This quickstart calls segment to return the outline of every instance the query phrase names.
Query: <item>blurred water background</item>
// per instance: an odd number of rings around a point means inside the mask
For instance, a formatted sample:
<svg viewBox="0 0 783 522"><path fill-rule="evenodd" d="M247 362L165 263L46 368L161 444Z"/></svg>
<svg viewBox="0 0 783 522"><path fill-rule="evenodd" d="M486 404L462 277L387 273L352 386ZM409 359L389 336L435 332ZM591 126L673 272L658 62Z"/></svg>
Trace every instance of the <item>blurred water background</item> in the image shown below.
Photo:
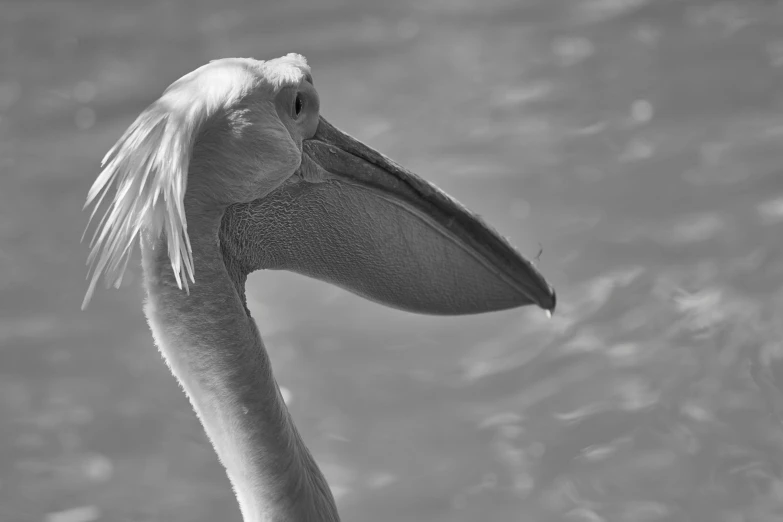
<svg viewBox="0 0 783 522"><path fill-rule="evenodd" d="M531 258L543 247L539 266L558 288L560 308L551 321L534 309L463 318L432 318L386 309L321 283L285 273L256 273L248 283L249 300L296 421L331 483L345 521L495 521L762 522L783 520L783 433L780 359L783 349L783 2L772 0L377 0L137 0L0 0L0 522L196 522L241 520L226 478L182 392L160 359L142 315L138 263L120 290L101 291L87 312L81 312L87 247L78 243L88 216L80 210L104 153L136 115L176 78L212 59L230 56L268 58L299 51L311 61L324 114L331 122L438 184L493 223Z"/></svg>

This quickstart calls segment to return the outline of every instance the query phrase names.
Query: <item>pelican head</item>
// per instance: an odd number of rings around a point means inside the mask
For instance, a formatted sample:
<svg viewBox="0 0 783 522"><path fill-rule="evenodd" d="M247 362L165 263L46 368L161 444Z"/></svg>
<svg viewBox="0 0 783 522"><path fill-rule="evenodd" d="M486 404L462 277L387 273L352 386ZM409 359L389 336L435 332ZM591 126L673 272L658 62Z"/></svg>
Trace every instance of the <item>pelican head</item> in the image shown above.
<svg viewBox="0 0 783 522"><path fill-rule="evenodd" d="M197 279L186 221L195 226L188 202L200 212L223 213L219 235L225 259L246 274L259 269L285 269L329 282L376 302L413 312L450 315L486 312L533 304L551 312L556 304L554 290L533 265L481 219L433 185L332 126L320 114L320 102L305 58L293 53L274 60L228 59L214 61L180 78L134 122L104 159L104 169L90 191L87 202L98 206L112 185L117 190L94 236L91 255L93 274L85 305L102 273L109 283L119 283L138 235L165 236L171 265L184 292Z"/></svg>

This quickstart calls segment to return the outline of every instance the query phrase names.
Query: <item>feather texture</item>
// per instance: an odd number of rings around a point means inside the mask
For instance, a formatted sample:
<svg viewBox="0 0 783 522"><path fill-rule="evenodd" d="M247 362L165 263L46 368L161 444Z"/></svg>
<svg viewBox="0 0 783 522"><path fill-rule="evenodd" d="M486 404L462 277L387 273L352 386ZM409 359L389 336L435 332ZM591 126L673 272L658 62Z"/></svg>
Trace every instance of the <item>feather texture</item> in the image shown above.
<svg viewBox="0 0 783 522"><path fill-rule="evenodd" d="M102 273L108 284L119 285L133 251L134 243L142 231L157 239L165 230L170 260L179 286L187 290L188 280L194 281L193 259L188 237L184 206L187 170L192 142L191 126L184 124L184 118L166 110L161 106L162 99L142 113L107 154L102 163L103 169L90 190L85 207L94 204L90 222L113 185L116 194L97 227L90 243L91 251L88 260L91 270L91 281L82 306L86 307Z"/></svg>

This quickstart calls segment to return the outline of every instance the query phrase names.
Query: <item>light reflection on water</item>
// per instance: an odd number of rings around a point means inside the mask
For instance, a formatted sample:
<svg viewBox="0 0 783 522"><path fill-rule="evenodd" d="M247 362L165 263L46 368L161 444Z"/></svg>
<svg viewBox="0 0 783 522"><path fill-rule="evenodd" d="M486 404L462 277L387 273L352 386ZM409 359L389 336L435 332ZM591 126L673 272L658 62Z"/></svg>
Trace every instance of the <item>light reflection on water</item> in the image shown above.
<svg viewBox="0 0 783 522"><path fill-rule="evenodd" d="M249 299L300 429L327 474L346 520L741 520L773 520L781 510L781 396L774 385L781 344L783 304L779 201L783 198L780 38L783 9L780 2L703 2L691 5L653 1L411 2L388 7L357 2L166 2L126 5L116 2L7 2L2 7L0 117L0 520L90 520L239 520L227 482L186 401L154 349L143 318L137 268L120 291L103 291L89 312L80 312L86 250L77 244L87 217L79 212L102 155L135 115L175 78L213 58L236 55L268 58L296 50L310 59L326 116L338 126L420 173L478 211L531 257L542 247L541 268L558 289L560 309L550 321L534 309L455 319L416 316L380 307L322 283L283 273L256 274L249 282Z"/></svg>

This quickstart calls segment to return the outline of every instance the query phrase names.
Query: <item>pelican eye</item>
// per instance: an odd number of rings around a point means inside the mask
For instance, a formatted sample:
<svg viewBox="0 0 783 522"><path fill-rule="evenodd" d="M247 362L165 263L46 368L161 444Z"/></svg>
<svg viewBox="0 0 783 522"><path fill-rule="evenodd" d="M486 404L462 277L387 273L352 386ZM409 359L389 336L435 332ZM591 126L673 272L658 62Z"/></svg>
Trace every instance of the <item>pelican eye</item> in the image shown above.
<svg viewBox="0 0 783 522"><path fill-rule="evenodd" d="M298 118L301 113L303 109L303 102L301 94L297 93L294 104L294 118Z"/></svg>

